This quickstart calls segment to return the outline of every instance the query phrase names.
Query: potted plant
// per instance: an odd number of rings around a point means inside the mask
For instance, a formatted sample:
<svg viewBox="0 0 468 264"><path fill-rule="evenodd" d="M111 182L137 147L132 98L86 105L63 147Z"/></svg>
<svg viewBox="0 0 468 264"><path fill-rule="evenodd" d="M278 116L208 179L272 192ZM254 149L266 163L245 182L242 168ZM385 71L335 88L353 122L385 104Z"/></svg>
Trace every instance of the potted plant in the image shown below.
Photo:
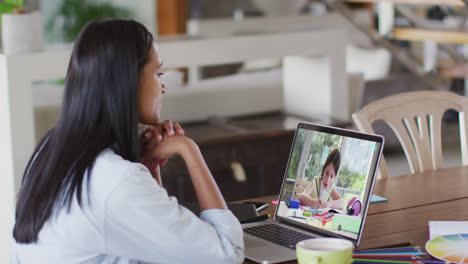
<svg viewBox="0 0 468 264"><path fill-rule="evenodd" d="M23 0L4 0L0 3L1 25L3 50L5 54L13 54L37 51L41 50L43 46L43 37L42 18L39 11L29 12L24 12L23 5Z"/></svg>
<svg viewBox="0 0 468 264"><path fill-rule="evenodd" d="M109 2L97 2L85 0L61 0L60 3L50 17L48 17L46 27L46 32L48 40L53 42L58 41L73 42L84 25L93 20L104 18L121 18L126 19L131 18L133 14L129 9L115 5Z"/></svg>

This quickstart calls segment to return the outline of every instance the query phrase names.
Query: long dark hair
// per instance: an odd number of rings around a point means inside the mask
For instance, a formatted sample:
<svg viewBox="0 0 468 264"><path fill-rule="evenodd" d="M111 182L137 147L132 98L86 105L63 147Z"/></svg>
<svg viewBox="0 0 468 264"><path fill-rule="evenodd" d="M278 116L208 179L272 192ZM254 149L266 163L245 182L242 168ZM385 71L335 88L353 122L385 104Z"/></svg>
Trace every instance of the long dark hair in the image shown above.
<svg viewBox="0 0 468 264"><path fill-rule="evenodd" d="M322 170L321 176L323 179L323 174L325 170L326 167L332 162L335 174L335 175L337 174L340 166L341 160L341 155L339 150L337 149L333 149L329 154L326 160Z"/></svg>
<svg viewBox="0 0 468 264"><path fill-rule="evenodd" d="M16 223L12 234L18 243L35 243L42 227L56 209L66 206L70 209L72 199L76 194L79 205L82 206L82 193L84 178L89 176L97 155L105 149L110 148L125 159L134 162L139 160L139 148L137 130L138 117L137 112L137 90L140 71L149 59L149 51L153 42L153 37L144 26L134 21L116 20L102 20L88 23L80 33L74 45L66 76L64 100L56 127L49 131L37 146L25 169L16 207Z"/></svg>

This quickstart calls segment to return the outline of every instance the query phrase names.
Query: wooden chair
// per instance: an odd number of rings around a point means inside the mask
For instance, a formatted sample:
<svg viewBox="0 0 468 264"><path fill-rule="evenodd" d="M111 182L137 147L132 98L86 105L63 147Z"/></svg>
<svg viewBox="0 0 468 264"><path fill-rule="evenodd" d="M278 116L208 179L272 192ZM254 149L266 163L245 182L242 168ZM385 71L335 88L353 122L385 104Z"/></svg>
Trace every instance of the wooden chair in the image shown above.
<svg viewBox="0 0 468 264"><path fill-rule="evenodd" d="M410 167L411 173L420 173L426 171L438 169L442 167L441 124L443 115L447 110L451 109L459 112L462 166L468 165L468 147L467 143L468 127L468 119L465 114L468 109L468 98L444 91L418 91L399 94L380 99L369 104L360 111L352 115L354 122L359 130L370 133L374 133L371 124L378 120L382 120L390 126L399 140L402 146ZM388 169L384 158L382 157L378 178L384 178L388 177Z"/></svg>
<svg viewBox="0 0 468 264"><path fill-rule="evenodd" d="M296 184L295 190L295 194L297 195L300 194L310 185L311 181L309 181L302 179L298 179L300 180L296 180L295 184Z"/></svg>

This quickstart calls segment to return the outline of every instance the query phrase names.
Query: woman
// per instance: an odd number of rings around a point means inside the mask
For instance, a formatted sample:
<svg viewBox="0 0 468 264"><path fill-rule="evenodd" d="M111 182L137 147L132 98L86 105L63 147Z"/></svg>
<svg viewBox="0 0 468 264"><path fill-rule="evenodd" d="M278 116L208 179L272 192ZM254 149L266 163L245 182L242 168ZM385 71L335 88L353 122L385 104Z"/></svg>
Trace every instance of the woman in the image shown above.
<svg viewBox="0 0 468 264"><path fill-rule="evenodd" d="M344 200L336 190L334 184L339 170L341 159L341 155L339 149L334 149L329 153L322 170L321 176L316 176L309 185L299 197L301 203L315 209L328 208L343 210L344 206Z"/></svg>
<svg viewBox="0 0 468 264"><path fill-rule="evenodd" d="M169 122L159 123L162 96L166 88L161 78L162 63L159 52L150 33L140 24L133 21L113 20L91 22L81 32L74 45L66 77L64 100L58 123L38 144L26 168L16 208L16 222L13 232L16 263L137 263L141 262L160 263L240 263L243 259L243 243L242 230L238 221L227 208L224 200L196 144L189 138L183 135L183 131L178 124ZM194 186L202 213L199 218L177 203L176 198L170 197L162 186L159 167L168 159L177 155L184 159ZM143 137L144 145L140 150L137 123L154 126L153 130L147 130ZM151 170L140 164L141 159Z"/></svg>

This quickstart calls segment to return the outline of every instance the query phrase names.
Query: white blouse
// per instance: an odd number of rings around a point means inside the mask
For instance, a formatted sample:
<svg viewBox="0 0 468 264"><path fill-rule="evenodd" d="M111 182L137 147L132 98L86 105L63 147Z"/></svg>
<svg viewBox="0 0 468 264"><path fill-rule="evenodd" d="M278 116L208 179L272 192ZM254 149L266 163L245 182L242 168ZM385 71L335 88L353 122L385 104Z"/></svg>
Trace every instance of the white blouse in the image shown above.
<svg viewBox="0 0 468 264"><path fill-rule="evenodd" d="M12 263L30 264L81 263L91 264L104 263L122 264L139 263L241 263L244 258L243 232L240 223L229 210L211 209L203 211L199 218L186 208L179 205L175 197L169 197L165 189L159 186L145 166L127 161L108 149L102 152L97 158L90 177L89 188L83 188L82 207L80 207L75 197L68 213L66 207L61 209L45 223L39 234L38 244L21 244L15 243Z"/></svg>

